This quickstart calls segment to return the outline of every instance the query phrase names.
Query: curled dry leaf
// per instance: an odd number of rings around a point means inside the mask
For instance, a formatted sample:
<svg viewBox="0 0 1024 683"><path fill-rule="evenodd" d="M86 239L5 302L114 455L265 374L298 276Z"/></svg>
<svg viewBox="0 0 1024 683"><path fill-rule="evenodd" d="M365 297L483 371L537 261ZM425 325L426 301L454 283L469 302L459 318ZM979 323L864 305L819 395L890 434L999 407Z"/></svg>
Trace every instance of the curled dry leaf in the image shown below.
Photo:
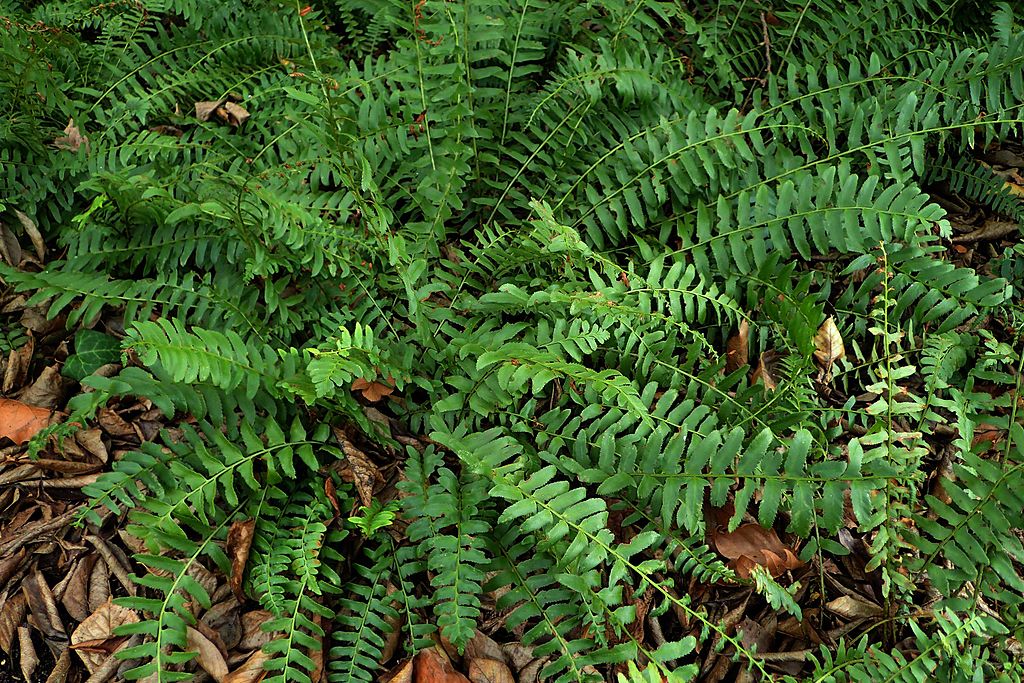
<svg viewBox="0 0 1024 683"><path fill-rule="evenodd" d="M730 564L742 578L748 578L755 565L763 566L775 577L788 570L797 568L802 565L793 550L783 545L774 529L766 529L755 523L742 524L733 532L715 533L714 544L719 553L731 560Z"/></svg>
<svg viewBox="0 0 1024 683"><path fill-rule="evenodd" d="M736 334L727 340L727 346L725 372L728 374L748 364L749 322L744 318L740 323Z"/></svg>
<svg viewBox="0 0 1024 683"><path fill-rule="evenodd" d="M40 262L43 262L45 255L45 244L42 236L34 221L27 215L18 209L14 209L15 214L32 243L37 256Z"/></svg>
<svg viewBox="0 0 1024 683"><path fill-rule="evenodd" d="M252 653L241 666L227 674L224 678L222 683L259 683L266 675L265 664L271 657L261 649Z"/></svg>
<svg viewBox="0 0 1024 683"><path fill-rule="evenodd" d="M777 387L777 382L772 373L772 369L769 361L765 359L767 354L763 353L759 357L758 362L750 378L751 385L759 381L763 384L766 389L774 391Z"/></svg>
<svg viewBox="0 0 1024 683"><path fill-rule="evenodd" d="M227 123L233 127L237 127L246 121L250 115L244 108L237 104L226 100L219 100L215 101L204 101L195 103L195 111L197 119L201 121L207 121L213 116Z"/></svg>
<svg viewBox="0 0 1024 683"><path fill-rule="evenodd" d="M882 607L873 602L856 598L856 597L844 595L829 602L825 605L827 609L840 616L848 619L869 618L880 617L883 613Z"/></svg>
<svg viewBox="0 0 1024 683"><path fill-rule="evenodd" d="M238 521L233 522L229 530L227 541L227 553L231 560L231 571L229 579L229 585L236 598L240 601L244 599L242 592L242 581L254 534L255 518L250 520Z"/></svg>
<svg viewBox="0 0 1024 683"><path fill-rule="evenodd" d="M354 484L362 505L370 505L373 499L373 494L378 485L383 485L384 481L376 465L361 451L352 444L343 430L334 427L333 433L341 446L346 458L343 468L339 472L343 480Z"/></svg>
<svg viewBox="0 0 1024 683"><path fill-rule="evenodd" d="M101 666L110 654L123 647L125 639L114 635L114 629L125 624L138 623L139 619L134 611L114 605L109 599L80 624L71 635L71 645L78 653L86 667L91 673Z"/></svg>
<svg viewBox="0 0 1024 683"><path fill-rule="evenodd" d="M0 649L7 655L11 655L14 637L28 610L26 601L23 595L19 593L7 599L0 608Z"/></svg>
<svg viewBox="0 0 1024 683"><path fill-rule="evenodd" d="M34 680L33 675L40 662L34 645L31 638L31 630L26 626L18 626L18 637L20 654L19 663L20 669L25 682Z"/></svg>
<svg viewBox="0 0 1024 683"><path fill-rule="evenodd" d="M18 349L12 350L9 355L6 369L4 374L2 390L6 394L23 385L26 379L34 350L34 337L30 335L27 342Z"/></svg>
<svg viewBox="0 0 1024 683"><path fill-rule="evenodd" d="M25 443L41 430L49 425L52 412L47 409L31 406L13 399L0 399L0 437L8 438L17 445Z"/></svg>
<svg viewBox="0 0 1024 683"><path fill-rule="evenodd" d="M222 683L228 673L228 668L224 657L219 648L208 638L195 628L187 627L187 635L188 651L197 653L196 661L202 669L208 673L218 683Z"/></svg>
<svg viewBox="0 0 1024 683"><path fill-rule="evenodd" d="M813 340L815 346L814 357L823 368L828 369L837 361L845 357L845 349L843 340L832 316L829 316L820 327Z"/></svg>
<svg viewBox="0 0 1024 683"><path fill-rule="evenodd" d="M88 153L89 141L87 136L82 135L80 131L71 118L64 131L65 135L54 139L54 146L60 149L73 152L76 152L84 145Z"/></svg>

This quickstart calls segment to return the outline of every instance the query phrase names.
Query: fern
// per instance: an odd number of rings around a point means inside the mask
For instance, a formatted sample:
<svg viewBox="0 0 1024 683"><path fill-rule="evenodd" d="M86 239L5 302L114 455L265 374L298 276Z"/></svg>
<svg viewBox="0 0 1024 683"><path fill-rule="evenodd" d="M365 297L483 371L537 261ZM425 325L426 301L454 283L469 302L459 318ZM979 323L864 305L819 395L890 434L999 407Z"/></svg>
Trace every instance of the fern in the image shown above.
<svg viewBox="0 0 1024 683"><path fill-rule="evenodd" d="M807 601L832 598L823 571L812 591L795 591L797 578L733 572L708 539L709 508L732 508L725 531L752 519L801 543L801 559L820 569L851 546L868 548L868 583L884 588L886 622L820 650L800 673L818 680L960 680L958 668L1012 681L1021 667L997 640L1021 629L1021 434L1018 417L1021 248L964 255L949 249L950 220L926 190L940 184L990 210L1019 218L1018 200L975 157L1020 138L1024 116L1024 25L1019 7L971 2L715 2L488 0L473 3L333 0L310 8L172 0L104 3L7 3L0 45L0 221L21 211L40 227L53 261L0 265L8 297L74 330L102 324L121 339L124 367L115 377L88 376L68 408L70 423L87 423L109 402L132 396L151 402L174 430L125 454L87 490L90 522L104 509L128 518L149 549L138 558L140 595L124 603L144 612L134 676L176 680L192 675L186 629L210 600L197 576L231 570L223 546L233 523L253 519L255 534L242 592L272 613L267 672L275 681L367 681L380 677L384 653L403 660L438 638L466 649L478 630L532 647L551 680L693 680L716 646L756 677L777 673L734 630L710 617L695 584L743 585L774 610L818 620ZM843 336L845 355L823 365L815 338L830 316ZM196 104L215 100L246 110L246 121L196 117ZM654 640L639 621L671 612L686 623ZM981 423L1006 436L998 451L971 442ZM354 469L379 464L389 484L372 489ZM342 451L327 441L333 427L352 441Z"/></svg>

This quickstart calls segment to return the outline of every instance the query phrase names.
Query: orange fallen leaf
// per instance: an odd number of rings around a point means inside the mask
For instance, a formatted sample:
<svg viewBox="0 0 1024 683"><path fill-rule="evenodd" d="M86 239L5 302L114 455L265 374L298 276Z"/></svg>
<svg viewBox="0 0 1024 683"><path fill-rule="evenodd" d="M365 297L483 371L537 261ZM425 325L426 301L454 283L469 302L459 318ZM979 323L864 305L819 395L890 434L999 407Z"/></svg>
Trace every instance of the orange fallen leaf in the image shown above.
<svg viewBox="0 0 1024 683"><path fill-rule="evenodd" d="M448 659L434 647L419 651L414 658L414 683L471 683L464 675L456 671Z"/></svg>
<svg viewBox="0 0 1024 683"><path fill-rule="evenodd" d="M354 380L350 388L354 391L360 391L365 399L371 402L376 402L393 393L395 388L393 385L394 379L389 376L386 380L391 384L386 384L375 381L371 382L361 378Z"/></svg>
<svg viewBox="0 0 1024 683"><path fill-rule="evenodd" d="M52 414L51 410L28 405L19 401L11 399L0 399L0 437L6 437L18 445L25 443L41 430L49 425L50 418Z"/></svg>

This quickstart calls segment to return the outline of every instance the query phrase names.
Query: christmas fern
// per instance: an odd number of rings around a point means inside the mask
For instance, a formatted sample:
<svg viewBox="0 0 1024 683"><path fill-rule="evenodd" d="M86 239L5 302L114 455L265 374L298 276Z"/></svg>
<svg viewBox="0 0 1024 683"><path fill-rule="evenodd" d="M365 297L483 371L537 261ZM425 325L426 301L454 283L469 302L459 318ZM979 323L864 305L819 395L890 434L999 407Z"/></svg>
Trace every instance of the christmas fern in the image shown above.
<svg viewBox="0 0 1024 683"><path fill-rule="evenodd" d="M1017 6L971 2L715 2L482 0L466 3L331 0L314 6L180 0L107 3L53 0L0 3L0 219L18 239L27 215L60 259L0 265L9 292L73 330L103 321L122 338L123 369L84 378L68 422L90 421L108 402L134 395L160 409L170 428L122 456L89 488L84 524L123 515L146 548L136 556L138 595L118 599L141 619L119 630L141 641L121 654L140 660L126 677L184 681L195 669L187 633L211 601L204 577L233 571L226 547L232 526L252 523L253 541L239 596L269 612L264 656L270 681L369 681L436 642L464 654L480 633L533 650L542 680L688 681L708 674L716 652L739 661L746 677L780 677L779 668L703 598L724 586L803 621L812 641L786 680L1018 680L1024 594L1024 436L1020 421L1022 249L1007 249L993 265L957 250L943 192L1014 220L1024 215L1017 192L976 157L1019 141L1024 121L1024 17ZM885 604L874 625L827 636L821 605L839 596L825 574L854 549L867 555L862 570ZM715 540L753 525L782 538L794 557L785 570L730 561ZM998 439L975 439L981 424Z"/></svg>

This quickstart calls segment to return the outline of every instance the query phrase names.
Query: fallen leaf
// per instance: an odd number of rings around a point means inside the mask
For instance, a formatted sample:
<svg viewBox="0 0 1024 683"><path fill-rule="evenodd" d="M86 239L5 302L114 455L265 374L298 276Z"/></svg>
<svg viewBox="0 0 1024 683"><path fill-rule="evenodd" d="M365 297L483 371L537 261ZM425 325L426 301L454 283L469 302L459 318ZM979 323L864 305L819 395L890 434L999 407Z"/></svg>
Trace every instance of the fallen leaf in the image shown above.
<svg viewBox="0 0 1024 683"><path fill-rule="evenodd" d="M254 535L255 519L239 521L233 522L229 530L227 540L227 553L231 560L231 569L229 577L229 585L236 598L240 601L245 600L242 591L242 583L246 565Z"/></svg>
<svg viewBox="0 0 1024 683"><path fill-rule="evenodd" d="M848 619L871 618L882 616L883 612L883 608L873 602L844 595L829 602L824 606L837 615Z"/></svg>
<svg viewBox="0 0 1024 683"><path fill-rule="evenodd" d="M88 591L89 579L94 565L98 559L97 554L89 554L82 558L74 568L61 600L65 608L72 618L79 622L84 621L90 614L88 603Z"/></svg>
<svg viewBox="0 0 1024 683"><path fill-rule="evenodd" d="M383 478L375 464L361 451L352 444L343 430L333 427L333 433L341 446L346 458L344 465L340 472L341 477L345 481L354 483L358 495L363 505L370 505L373 499L373 494L377 486L384 483Z"/></svg>
<svg viewBox="0 0 1024 683"><path fill-rule="evenodd" d="M734 532L721 532L714 534L714 544L719 553L732 561L730 564L742 578L748 578L754 565L764 566L773 576L777 576L788 570L797 568L802 564L793 551L782 544L774 529L766 529L755 523L742 524Z"/></svg>
<svg viewBox="0 0 1024 683"><path fill-rule="evenodd" d="M52 410L63 404L65 395L63 380L55 365L44 368L40 375L33 383L18 394L18 399L28 405Z"/></svg>
<svg viewBox="0 0 1024 683"><path fill-rule="evenodd" d="M208 120L214 112L221 104L224 100L220 100L216 101L203 101L195 103L195 114L197 119L204 122Z"/></svg>
<svg viewBox="0 0 1024 683"><path fill-rule="evenodd" d="M22 582L22 590L32 616L33 624L43 635L47 645L55 655L67 645L67 637L54 596L41 571L37 570Z"/></svg>
<svg viewBox="0 0 1024 683"><path fill-rule="evenodd" d="M777 383L775 379L772 375L766 362L765 353L759 355L758 362L750 378L751 385L759 381L763 384L766 389L774 391L777 387Z"/></svg>
<svg viewBox="0 0 1024 683"><path fill-rule="evenodd" d="M465 646L464 655L467 659L492 659L505 662L505 654L500 645L488 636L477 630Z"/></svg>
<svg viewBox="0 0 1024 683"><path fill-rule="evenodd" d="M16 236L6 224L0 223L0 256L4 262L12 266L18 266L22 259L22 250L19 242Z"/></svg>
<svg viewBox="0 0 1024 683"><path fill-rule="evenodd" d="M209 674L217 683L221 683L228 674L228 668L224 657L219 648L208 638L195 628L187 627L187 637L188 651L197 653L196 661L201 668Z"/></svg>
<svg viewBox="0 0 1024 683"><path fill-rule="evenodd" d="M57 138L53 141L54 146L60 149L73 152L77 152L83 144L88 152L89 141L87 136L82 135L79 129L74 123L73 119L69 119L69 122L64 130L65 135Z"/></svg>
<svg viewBox="0 0 1024 683"><path fill-rule="evenodd" d="M511 671L504 662L493 659L482 658L469 660L468 669L468 677L472 683L516 683Z"/></svg>
<svg viewBox="0 0 1024 683"><path fill-rule="evenodd" d="M246 121L250 115L243 107L235 103L224 100L218 100L216 101L204 101L195 103L195 111L197 119L205 122L215 115L221 120L236 128Z"/></svg>
<svg viewBox="0 0 1024 683"><path fill-rule="evenodd" d="M264 610L255 610L243 614L241 619L242 623L242 638L239 644L240 650L250 650L260 648L271 641L274 637L273 633L262 630L261 626L273 617L271 612Z"/></svg>
<svg viewBox="0 0 1024 683"><path fill-rule="evenodd" d="M225 676L222 683L259 683L266 675L265 663L270 659L269 655L261 649L255 651L247 658L243 664L236 669Z"/></svg>
<svg viewBox="0 0 1024 683"><path fill-rule="evenodd" d="M34 337L29 335L26 343L17 349L11 349L4 375L2 389L3 393L7 394L22 386L25 381L34 351Z"/></svg>
<svg viewBox="0 0 1024 683"><path fill-rule="evenodd" d="M379 679L387 683L412 683L414 669L413 660L411 658L401 663L386 674Z"/></svg>
<svg viewBox="0 0 1024 683"><path fill-rule="evenodd" d="M52 411L42 408L27 405L17 400L0 398L0 437L6 437L19 446L26 442L49 424Z"/></svg>
<svg viewBox="0 0 1024 683"><path fill-rule="evenodd" d="M815 347L814 357L823 368L828 369L837 361L845 357L845 350L842 338L832 316L829 316L821 326L813 339Z"/></svg>
<svg viewBox="0 0 1024 683"><path fill-rule="evenodd" d="M18 626L19 648L20 652L19 665L23 680L27 682L34 680L33 675L40 662L31 638L31 630L26 626Z"/></svg>
<svg viewBox="0 0 1024 683"><path fill-rule="evenodd" d="M449 660L435 648L430 648L419 651L414 659L414 683L468 683L469 679L455 670Z"/></svg>
<svg viewBox="0 0 1024 683"><path fill-rule="evenodd" d="M234 128L244 123L250 116L249 112L239 105L232 102L225 102L216 113Z"/></svg>
<svg viewBox="0 0 1024 683"><path fill-rule="evenodd" d="M14 637L28 610L26 600L22 594L18 593L5 601L0 611L0 649L7 655L11 654Z"/></svg>
<svg viewBox="0 0 1024 683"><path fill-rule="evenodd" d="M393 385L394 379L390 376L386 379L392 384L386 384L374 381L371 382L361 378L354 380L350 388L354 391L360 391L365 399L371 402L376 402L387 396L391 395L395 389Z"/></svg>
<svg viewBox="0 0 1024 683"><path fill-rule="evenodd" d="M41 234L34 221L23 212L17 209L13 209L15 214L32 243L39 261L42 262L45 257L45 244Z"/></svg>
<svg viewBox="0 0 1024 683"><path fill-rule="evenodd" d="M71 635L71 645L77 652L88 670L92 673L106 662L108 654L102 650L98 650L96 643L101 643L105 641L116 640L113 652L124 646L125 639L114 635L113 630L120 626L139 622L139 618L134 611L115 605L109 599L81 623ZM88 643L87 647L78 647Z"/></svg>
<svg viewBox="0 0 1024 683"><path fill-rule="evenodd" d="M740 323L736 334L728 339L726 356L725 373L729 374L741 367L748 365L749 322L744 318Z"/></svg>
<svg viewBox="0 0 1024 683"><path fill-rule="evenodd" d="M242 636L242 629L240 609L241 603L232 596L214 605L201 617L200 623L206 625L215 632L227 651L234 650L240 643Z"/></svg>
<svg viewBox="0 0 1024 683"><path fill-rule="evenodd" d="M61 653L44 683L62 683L66 681L71 667L71 654L70 649L64 649Z"/></svg>

